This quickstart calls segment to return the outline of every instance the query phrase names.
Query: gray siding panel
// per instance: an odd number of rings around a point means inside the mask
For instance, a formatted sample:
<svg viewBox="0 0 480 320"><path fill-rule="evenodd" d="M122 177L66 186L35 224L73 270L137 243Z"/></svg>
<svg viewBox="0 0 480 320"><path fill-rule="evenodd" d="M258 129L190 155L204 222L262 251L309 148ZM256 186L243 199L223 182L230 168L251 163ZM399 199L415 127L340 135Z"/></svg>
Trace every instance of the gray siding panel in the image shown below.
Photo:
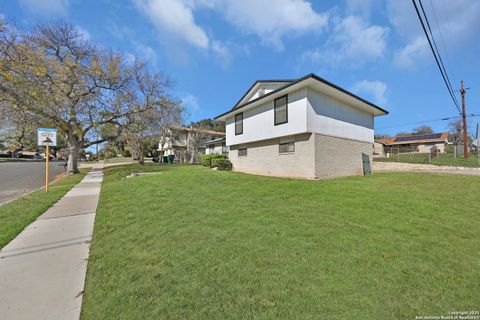
<svg viewBox="0 0 480 320"><path fill-rule="evenodd" d="M313 134L307 133L285 137L255 142L239 145L231 146L229 157L233 165L234 170L253 174L285 177L308 178L313 178L315 174L314 147L315 140ZM279 153L279 143L288 142L295 141L295 152L283 154ZM238 149L247 148L247 156L238 156Z"/></svg>
<svg viewBox="0 0 480 320"><path fill-rule="evenodd" d="M373 147L372 143L364 142L341 138L323 135L319 134L315 134L315 174L317 178L323 178L344 176L357 175L363 175L362 153L369 155L371 160L373 151Z"/></svg>
<svg viewBox="0 0 480 320"><path fill-rule="evenodd" d="M356 175L363 175L362 153L368 154L371 160L374 147L371 143L324 135L318 134L306 133L286 137L254 142L230 147L229 157L233 165L233 170L254 174L283 177L306 178L327 178ZM295 152L283 154L279 153L279 143L295 141ZM238 149L247 148L247 156L238 156Z"/></svg>

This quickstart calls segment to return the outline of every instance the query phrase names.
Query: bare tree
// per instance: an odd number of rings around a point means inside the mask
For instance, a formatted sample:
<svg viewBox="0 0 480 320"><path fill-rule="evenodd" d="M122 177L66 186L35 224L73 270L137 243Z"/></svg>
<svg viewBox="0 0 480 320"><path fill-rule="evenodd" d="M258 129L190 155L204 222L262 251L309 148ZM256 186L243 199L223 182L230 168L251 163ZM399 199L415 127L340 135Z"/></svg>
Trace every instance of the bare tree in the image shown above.
<svg viewBox="0 0 480 320"><path fill-rule="evenodd" d="M126 117L127 121L125 127L125 139L134 157L140 164L144 163L145 146L148 142L152 142L157 139L160 124L170 119L170 115L177 109L177 104L167 95L166 89L173 85L171 81L163 76L159 73L147 71L142 63L136 62L133 69L133 83L130 94L128 96L128 102L138 109L144 110L144 112L131 114Z"/></svg>
<svg viewBox="0 0 480 320"><path fill-rule="evenodd" d="M158 144L161 153L160 156L164 156L164 148L168 143L173 141L178 138L178 134L176 130L173 130L174 127L179 125L182 121L183 112L184 112L183 108L180 103L175 103L168 107L169 108L164 108L158 113L156 134L155 134Z"/></svg>
<svg viewBox="0 0 480 320"><path fill-rule="evenodd" d="M458 120L453 120L448 124L449 130L449 136L451 141L457 143L462 143L463 141L463 123L462 119L456 119Z"/></svg>
<svg viewBox="0 0 480 320"><path fill-rule="evenodd" d="M196 156L200 148L205 145L205 140L207 139L208 135L208 131L202 126L194 127L190 126L188 133L187 145L187 149L191 154L190 163L194 163L196 159Z"/></svg>

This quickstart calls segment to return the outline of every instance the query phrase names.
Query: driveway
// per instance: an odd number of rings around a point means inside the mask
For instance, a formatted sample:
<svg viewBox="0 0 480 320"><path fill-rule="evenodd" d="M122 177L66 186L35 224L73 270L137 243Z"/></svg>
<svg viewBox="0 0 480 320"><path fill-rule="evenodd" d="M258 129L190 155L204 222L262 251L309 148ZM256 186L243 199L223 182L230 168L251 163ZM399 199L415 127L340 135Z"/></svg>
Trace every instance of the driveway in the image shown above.
<svg viewBox="0 0 480 320"><path fill-rule="evenodd" d="M480 168L459 167L451 166L442 166L427 164L416 164L396 162L376 162L374 161L372 166L373 172L418 172L441 173L467 175L480 176Z"/></svg>
<svg viewBox="0 0 480 320"><path fill-rule="evenodd" d="M45 161L27 161L5 162L1 161L0 164L0 204L36 189L44 186L45 182ZM66 163L63 161L50 161L49 166L49 180L52 181L60 174L64 173L64 167L60 165Z"/></svg>

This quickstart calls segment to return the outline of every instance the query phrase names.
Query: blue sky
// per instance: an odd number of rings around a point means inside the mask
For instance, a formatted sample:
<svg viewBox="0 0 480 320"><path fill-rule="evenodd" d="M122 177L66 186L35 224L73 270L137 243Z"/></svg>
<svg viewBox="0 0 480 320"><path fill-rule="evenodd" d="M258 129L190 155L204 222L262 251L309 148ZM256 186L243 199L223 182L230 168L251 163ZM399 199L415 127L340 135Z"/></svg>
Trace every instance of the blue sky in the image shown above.
<svg viewBox="0 0 480 320"><path fill-rule="evenodd" d="M400 126L424 120L437 119L458 114L450 99L427 43L411 1L350 0L338 1L274 0L11 0L0 2L0 12L8 20L27 30L37 22L48 21L67 21L76 26L84 37L101 46L123 52L130 60L135 56L148 62L151 67L168 75L175 83L172 93L184 102L190 113L188 120L213 117L229 109L256 79L297 78L312 72L389 110L391 115L376 118L377 132L391 134L412 129L418 124ZM480 114L480 44L477 37L480 26L480 0L422 0L454 87L458 88L462 79L470 89L467 95L467 112ZM447 129L447 121L431 121L433 128L438 131ZM472 131L480 117L472 117L469 121Z"/></svg>

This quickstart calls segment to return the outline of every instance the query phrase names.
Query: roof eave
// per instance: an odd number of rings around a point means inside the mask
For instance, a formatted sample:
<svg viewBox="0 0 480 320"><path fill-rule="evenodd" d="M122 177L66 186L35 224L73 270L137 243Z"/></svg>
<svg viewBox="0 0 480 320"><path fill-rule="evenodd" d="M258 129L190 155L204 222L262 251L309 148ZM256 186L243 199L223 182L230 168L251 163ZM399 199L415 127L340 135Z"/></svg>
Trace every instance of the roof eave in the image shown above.
<svg viewBox="0 0 480 320"><path fill-rule="evenodd" d="M390 113L382 108L352 93L322 78L312 73L305 76L287 84L262 96L234 107L226 112L214 118L216 120L221 120L225 121L225 117L231 113L238 112L245 107L261 100L267 98L284 90L290 87L308 79L312 78L325 84L364 103L378 111L379 112L372 112L375 117L377 116L387 115ZM248 90L250 91L258 82L258 81Z"/></svg>
<svg viewBox="0 0 480 320"><path fill-rule="evenodd" d="M257 84L266 83L288 82L293 82L296 80L288 79L277 79L275 80L257 80L249 87L245 93L235 104L231 109L232 110L236 109L240 104L242 100L246 97Z"/></svg>

